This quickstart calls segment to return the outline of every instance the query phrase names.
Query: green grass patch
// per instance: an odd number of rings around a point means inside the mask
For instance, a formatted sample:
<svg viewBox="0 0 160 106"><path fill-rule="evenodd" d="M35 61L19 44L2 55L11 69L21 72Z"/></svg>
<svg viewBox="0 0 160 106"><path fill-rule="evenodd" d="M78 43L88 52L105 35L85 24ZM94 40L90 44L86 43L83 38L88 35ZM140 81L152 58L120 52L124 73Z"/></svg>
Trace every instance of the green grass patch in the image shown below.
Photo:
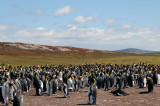
<svg viewBox="0 0 160 106"><path fill-rule="evenodd" d="M86 62L91 64L98 63L102 63L109 64L107 63L118 64L131 64L135 63L146 62L152 64L160 64L160 56L131 56L127 55L107 54L89 53L85 54L86 53L80 53L82 54L66 55L57 55L51 56L43 55L0 55L0 64L4 63L5 64L12 64L14 66L21 65L25 66L40 65L50 64L61 65L69 65L67 64L79 65L86 64Z"/></svg>

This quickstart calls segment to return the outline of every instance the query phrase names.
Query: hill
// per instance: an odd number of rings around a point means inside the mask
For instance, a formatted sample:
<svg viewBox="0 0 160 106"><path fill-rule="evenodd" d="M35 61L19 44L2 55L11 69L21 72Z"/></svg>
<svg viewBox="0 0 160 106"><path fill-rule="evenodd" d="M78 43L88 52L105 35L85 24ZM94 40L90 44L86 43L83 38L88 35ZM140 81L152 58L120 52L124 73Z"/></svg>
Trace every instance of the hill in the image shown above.
<svg viewBox="0 0 160 106"><path fill-rule="evenodd" d="M129 53L142 54L152 53L156 53L158 51L152 51L139 49L133 48L126 48L128 49L119 50L115 51L118 52Z"/></svg>
<svg viewBox="0 0 160 106"><path fill-rule="evenodd" d="M3 55L11 54L20 55L32 55L36 54L43 55L56 55L56 54L60 55L64 55L71 54L71 55L75 53L89 53L87 54L91 53L95 53L110 54L116 54L116 52L109 51L99 50L92 49L80 48L65 46L55 46L41 45L29 44L17 42L16 43L12 42L0 42L0 54Z"/></svg>
<svg viewBox="0 0 160 106"><path fill-rule="evenodd" d="M92 64L97 63L102 63L109 64L107 63L118 64L130 64L142 62L146 62L150 63L159 64L160 58L160 56L152 56L127 53L124 53L112 51L99 50L82 48L73 47L65 46L55 46L41 45L29 44L17 42L16 43L12 42L0 42L0 64L4 63L5 64L11 64L15 66L20 65L24 65L28 66L33 65L43 65L47 64L64 65L72 64L75 65L80 65L88 63Z"/></svg>

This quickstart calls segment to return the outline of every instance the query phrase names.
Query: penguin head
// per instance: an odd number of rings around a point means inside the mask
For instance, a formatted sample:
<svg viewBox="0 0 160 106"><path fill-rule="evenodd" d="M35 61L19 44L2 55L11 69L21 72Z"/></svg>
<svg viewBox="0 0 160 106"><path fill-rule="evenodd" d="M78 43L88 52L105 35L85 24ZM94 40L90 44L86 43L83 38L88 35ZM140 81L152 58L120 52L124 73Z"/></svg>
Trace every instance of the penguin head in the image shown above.
<svg viewBox="0 0 160 106"><path fill-rule="evenodd" d="M4 80L4 82L8 81L8 80L7 76Z"/></svg>
<svg viewBox="0 0 160 106"><path fill-rule="evenodd" d="M57 75L55 78L56 82L57 80Z"/></svg>
<svg viewBox="0 0 160 106"><path fill-rule="evenodd" d="M73 80L76 78L72 77Z"/></svg>
<svg viewBox="0 0 160 106"><path fill-rule="evenodd" d="M147 77L147 80L151 80L151 78L149 77Z"/></svg>
<svg viewBox="0 0 160 106"><path fill-rule="evenodd" d="M21 95L23 93L21 92L23 91L19 90L18 89L17 94Z"/></svg>
<svg viewBox="0 0 160 106"><path fill-rule="evenodd" d="M80 81L81 77L80 75L78 79L79 79Z"/></svg>
<svg viewBox="0 0 160 106"><path fill-rule="evenodd" d="M13 87L13 82L12 81L9 83L10 87Z"/></svg>
<svg viewBox="0 0 160 106"><path fill-rule="evenodd" d="M71 80L70 76L69 78L68 76L68 80Z"/></svg>
<svg viewBox="0 0 160 106"><path fill-rule="evenodd" d="M94 77L91 81L92 85L93 84L97 81L96 80Z"/></svg>
<svg viewBox="0 0 160 106"><path fill-rule="evenodd" d="M120 80L120 77L118 75L117 79Z"/></svg>

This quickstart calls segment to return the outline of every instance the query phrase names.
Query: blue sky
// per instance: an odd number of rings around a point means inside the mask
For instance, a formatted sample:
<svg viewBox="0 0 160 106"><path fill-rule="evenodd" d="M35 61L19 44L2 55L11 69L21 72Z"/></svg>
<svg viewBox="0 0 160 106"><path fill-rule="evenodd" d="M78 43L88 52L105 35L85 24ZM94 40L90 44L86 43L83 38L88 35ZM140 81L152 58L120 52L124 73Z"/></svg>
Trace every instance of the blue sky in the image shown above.
<svg viewBox="0 0 160 106"><path fill-rule="evenodd" d="M159 43L160 35L160 13L159 15L160 7L160 0L97 0L22 0L0 0L0 42L19 42L50 45L57 46L72 46L77 47L97 49L108 50L115 50L127 48L137 48L151 50L159 50L160 41Z"/></svg>

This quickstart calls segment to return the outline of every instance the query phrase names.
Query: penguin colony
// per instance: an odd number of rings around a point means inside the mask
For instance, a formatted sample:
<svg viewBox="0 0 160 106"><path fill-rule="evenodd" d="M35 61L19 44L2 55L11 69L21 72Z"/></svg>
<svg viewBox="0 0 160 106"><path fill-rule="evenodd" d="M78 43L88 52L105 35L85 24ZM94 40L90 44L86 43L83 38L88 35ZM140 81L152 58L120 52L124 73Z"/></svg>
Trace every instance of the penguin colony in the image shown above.
<svg viewBox="0 0 160 106"><path fill-rule="evenodd" d="M91 104L96 104L96 96L97 94L96 89L103 89L106 91L110 90L110 88L115 87L117 91L110 91L115 95L120 96L124 96L128 95L121 89L125 89L127 87L134 87L136 83L140 87L138 88L143 88L147 87L148 88L148 92L153 92L154 88L154 85L156 85L160 84L160 66L158 65L145 64L143 63L129 65L105 64L97 64L97 63L92 65L90 64L74 66L76 65L66 65L68 66L62 65L57 66L55 65L36 66L22 67L23 66L12 67L12 65L7 65L6 67L3 63L0 67L0 102L7 105L13 102L13 106L22 106L23 102L23 95L27 93L31 88L32 83L36 89L36 96L41 96L45 93L47 93L49 97L50 96L55 95L57 91L58 90L62 91L64 97L70 97L69 92L72 91L77 91L81 88L88 87L88 103Z"/></svg>

